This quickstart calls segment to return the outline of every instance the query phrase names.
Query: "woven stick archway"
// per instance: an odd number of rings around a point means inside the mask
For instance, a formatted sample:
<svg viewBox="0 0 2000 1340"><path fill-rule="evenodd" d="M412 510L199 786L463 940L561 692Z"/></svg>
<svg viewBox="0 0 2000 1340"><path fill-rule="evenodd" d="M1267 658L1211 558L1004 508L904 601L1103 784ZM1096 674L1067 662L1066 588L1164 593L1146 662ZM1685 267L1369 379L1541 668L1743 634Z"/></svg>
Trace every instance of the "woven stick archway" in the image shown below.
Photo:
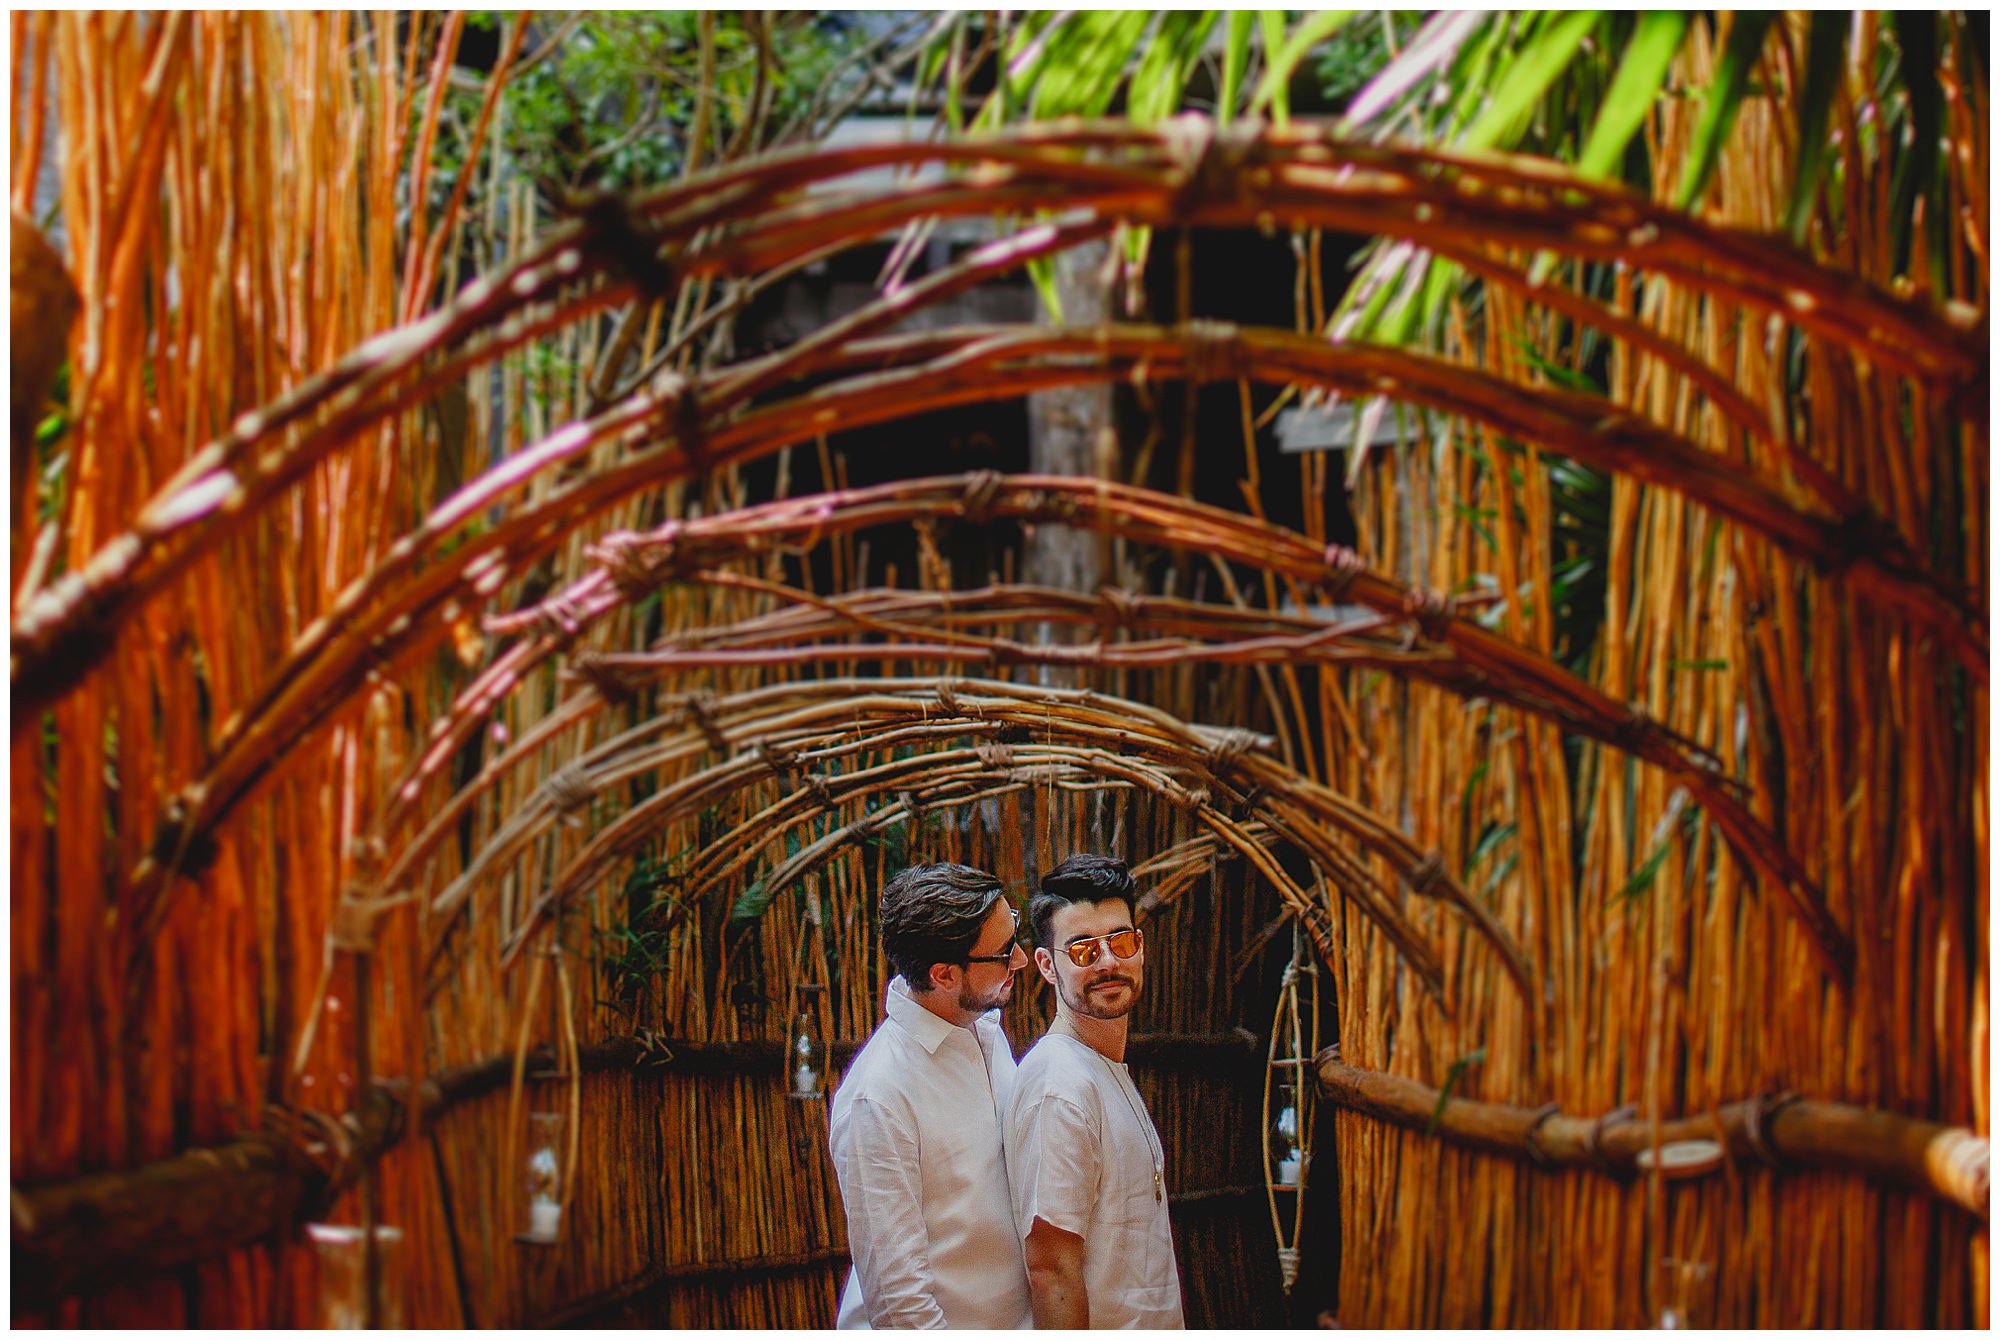
<svg viewBox="0 0 2000 1340"><path fill-rule="evenodd" d="M1439 966L1382 889L1327 835L1338 829L1383 859L1417 892L1444 900L1477 925L1524 988L1529 980L1526 965L1503 931L1442 867L1381 819L1249 749L1255 740L1241 732L1182 726L1154 709L1091 692L1033 688L996 681L946 681L932 688L896 681L834 680L753 692L735 700L690 700L655 724L679 733L655 742L628 731L616 753L599 752L559 774L432 902L433 917L449 917L493 869L587 796L614 781L713 751L727 758L662 789L625 812L553 880L539 910L580 892L659 827L745 785L799 773L809 784L791 792L792 817L835 808L852 796L910 787L946 774L968 780L1055 764L1139 786L1189 810L1289 893L1297 890L1204 787L1190 788L1178 770L1223 790L1239 815L1258 817L1308 852L1336 885L1388 934L1434 990L1443 984ZM816 776L800 770L858 749L977 734L1027 736L1036 744L1007 743L985 757L976 750L948 750L853 774ZM533 925L517 928L509 944L518 949Z"/></svg>
<svg viewBox="0 0 2000 1340"><path fill-rule="evenodd" d="M1336 228L1410 239L1449 259L1468 250L1486 278L1534 290L1526 275L1477 255L1494 242L1589 259L1634 261L1672 281L1758 308L1939 388L1966 419L1982 419L1973 389L1985 362L1974 313L1947 310L1943 326L1932 311L1821 267L1766 239L1711 226L1626 193L1538 166L1352 143L1315 130L1210 132L1198 118L1150 131L1103 127L960 142L783 155L629 201L606 199L493 278L475 281L438 314L376 339L264 411L243 415L227 436L196 454L147 506L133 532L108 542L87 565L25 603L14 622L14 729L103 653L93 645L133 601L145 599L341 443L521 342L638 294L663 293L688 275L751 275L925 217L987 216L1013 205L1092 208L1104 219L1158 226ZM772 360L736 373L719 393L736 402L785 379L820 370L827 346L897 319L914 304L901 295ZM798 202L802 190L866 170L936 162L967 166L967 179ZM938 294L1096 231L1038 231L933 286ZM1855 513L1850 551L1895 540L1864 513ZM693 405L675 395L673 414L688 420ZM1959 654L1983 661L1978 635ZM294 428L298 439L272 450Z"/></svg>
<svg viewBox="0 0 2000 1340"><path fill-rule="evenodd" d="M73 685L109 641L100 632L330 452L474 365L635 292L661 292L676 275L757 273L908 219L990 209L1026 189L1097 212L1097 221L1036 230L993 245L778 354L696 381L670 376L502 465L443 505L304 634L258 698L223 728L214 768L168 804L148 857L133 874L132 954L143 954L177 876L205 865L213 826L269 777L296 744L383 674L393 674L447 636L450 624L553 549L570 530L635 491L802 439L833 420L850 425L985 397L1001 373L1011 392L1142 371L1197 381L1242 377L1297 381L1424 404L1688 495L1825 570L1851 572L1850 589L1937 633L1962 662L1984 676L1985 621L1954 582L1928 571L1911 547L1725 393L1714 402L1771 461L1748 473L1639 420L1605 415L1602 402L1480 378L1461 367L1402 353L1200 323L1062 335L868 337L920 305L1100 234L1110 221L1206 225L1283 220L1295 226L1370 226L1441 250L1499 238L1581 257L1633 259L1666 278L1771 312L1925 381L1965 413L1978 366L1972 318L1952 312L1942 327L1911 304L1815 268L1784 249L1534 169L1347 144L1320 134L1212 137L1183 125L1152 133L1091 129L1023 145L1009 141L779 158L691 186L600 204L492 281L476 281L445 311L375 341L201 453L147 507L137 528L22 608L15 626L15 731ZM438 559L461 522L535 478L614 444L637 453ZM887 163L985 163L965 180L797 204L797 191ZM1779 876L1831 970L1845 980L1847 951L1793 871ZM772 406L744 412L751 399L799 377L873 368ZM1712 368L1647 336L1648 352L1719 393ZM1794 472L1819 498L1810 508L1788 502L1777 470ZM1480 272L1494 282L1532 284L1486 258Z"/></svg>
<svg viewBox="0 0 2000 1340"><path fill-rule="evenodd" d="M421 794L420 777L440 767L508 690L595 620L673 577L692 577L716 564L793 548L839 531L930 516L1068 521L1166 547L1190 548L1259 564L1307 590L1356 602L1408 624L1412 634L1453 659L1446 674L1432 673L1438 659L1404 659L1391 667L1460 692L1492 695L1666 768L1708 808L1739 854L1779 889L1837 980L1846 980L1853 950L1796 861L1744 804L1736 787L1702 751L1599 692L1539 654L1528 652L1454 612L1451 602L1368 571L1355 554L1327 550L1268 524L1145 490L1057 477L982 476L915 481L773 504L692 522L670 522L653 536L608 536L596 549L602 567L532 610L488 622L496 632L531 632L531 636L501 656L466 693L406 782L375 838L387 855L396 814ZM227 814L231 755L225 754L214 773L188 790L174 835L181 847L204 839L200 802L222 796L211 814ZM162 841L132 879L143 895L160 887ZM234 754L257 776L270 759L245 745ZM528 758L540 740L522 742L512 756ZM392 882L404 876L406 863L396 858L389 871ZM450 808L431 824L432 835L442 834ZM618 673L597 657L592 674ZM1207 652L1186 647L1177 654L1189 659ZM1101 657L1066 655L1073 664Z"/></svg>

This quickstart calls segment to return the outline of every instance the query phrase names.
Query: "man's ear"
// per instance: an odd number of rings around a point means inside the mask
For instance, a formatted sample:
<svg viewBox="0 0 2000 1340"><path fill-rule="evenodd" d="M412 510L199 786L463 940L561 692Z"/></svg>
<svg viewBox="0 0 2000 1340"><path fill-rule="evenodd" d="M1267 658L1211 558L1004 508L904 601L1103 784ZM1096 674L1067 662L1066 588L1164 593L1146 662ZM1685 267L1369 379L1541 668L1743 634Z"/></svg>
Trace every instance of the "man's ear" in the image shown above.
<svg viewBox="0 0 2000 1340"><path fill-rule="evenodd" d="M951 975L958 970L957 965L942 963L933 963L929 970L930 983L933 989L943 989L947 991L955 989L950 979Z"/></svg>
<svg viewBox="0 0 2000 1340"><path fill-rule="evenodd" d="M1057 984L1057 978L1053 963L1053 959L1049 949L1038 947L1034 951L1034 959L1037 967L1044 979L1053 986Z"/></svg>

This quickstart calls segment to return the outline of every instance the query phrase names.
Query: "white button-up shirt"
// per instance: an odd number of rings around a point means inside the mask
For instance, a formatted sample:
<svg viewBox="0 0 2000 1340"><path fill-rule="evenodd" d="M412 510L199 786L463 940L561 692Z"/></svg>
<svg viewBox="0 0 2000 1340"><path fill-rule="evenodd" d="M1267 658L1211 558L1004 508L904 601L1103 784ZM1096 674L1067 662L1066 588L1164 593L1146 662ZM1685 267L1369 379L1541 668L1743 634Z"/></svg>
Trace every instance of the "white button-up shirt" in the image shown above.
<svg viewBox="0 0 2000 1340"><path fill-rule="evenodd" d="M1185 1323L1156 1131L1125 1065L1112 1063L1080 1040L1051 1032L1022 1058L1006 1122L1005 1148L1017 1230L1024 1240L1037 1217L1084 1240L1084 1277L1091 1329L1182 1328Z"/></svg>
<svg viewBox="0 0 2000 1340"><path fill-rule="evenodd" d="M889 984L885 1019L856 1057L834 1094L830 1119L830 1147L846 1213L853 1266L840 1304L837 1327L1023 1329L1033 1322L1021 1241L1013 1229L1000 1129L1016 1066L995 1010L969 1028L956 1027L920 1005L899 976Z"/></svg>

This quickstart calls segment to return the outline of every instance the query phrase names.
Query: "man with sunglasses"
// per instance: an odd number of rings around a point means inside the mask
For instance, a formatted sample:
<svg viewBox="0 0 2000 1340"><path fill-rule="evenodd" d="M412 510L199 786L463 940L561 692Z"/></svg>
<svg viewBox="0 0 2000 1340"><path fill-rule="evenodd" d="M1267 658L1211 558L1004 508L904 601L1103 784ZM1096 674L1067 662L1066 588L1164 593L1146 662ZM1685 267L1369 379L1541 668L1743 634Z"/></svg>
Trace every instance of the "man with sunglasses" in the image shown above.
<svg viewBox="0 0 2000 1340"><path fill-rule="evenodd" d="M1032 1322L1021 1242L1013 1230L999 1129L1016 1067L997 1012L1011 998L1014 976L1029 960L1016 941L1018 918L993 875L961 864L911 866L891 880L880 897L883 950L896 975L888 985L886 1016L848 1069L831 1102L830 1146L846 1214L852 1266L836 1320L839 1328L1022 1328Z"/></svg>
<svg viewBox="0 0 2000 1340"><path fill-rule="evenodd" d="M1129 1018L1143 988L1144 938L1135 921L1135 883L1122 860L1077 853L1044 875L1030 906L1037 968L1056 990L1057 1010L1049 1031L1021 1061L1004 1129L1007 1168L1017 1233L1022 1237L1035 1325L1044 1328L1182 1328L1185 1323L1166 1200L1162 1143L1124 1063Z"/></svg>

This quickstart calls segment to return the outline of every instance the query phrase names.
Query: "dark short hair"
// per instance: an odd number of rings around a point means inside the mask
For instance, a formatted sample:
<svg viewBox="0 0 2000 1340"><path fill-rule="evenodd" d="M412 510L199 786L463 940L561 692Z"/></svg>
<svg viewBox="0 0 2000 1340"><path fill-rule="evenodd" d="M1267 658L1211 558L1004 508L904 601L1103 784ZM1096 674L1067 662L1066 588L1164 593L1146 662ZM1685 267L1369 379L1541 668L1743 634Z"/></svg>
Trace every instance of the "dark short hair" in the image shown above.
<svg viewBox="0 0 2000 1340"><path fill-rule="evenodd" d="M1004 891L1000 881L990 873L952 862L909 866L888 882L879 899L882 945L891 964L913 993L931 990L930 970L935 964L960 962L971 953L989 911Z"/></svg>
<svg viewBox="0 0 2000 1340"><path fill-rule="evenodd" d="M1066 858L1041 878L1039 892L1030 900L1029 915L1037 947L1052 949L1052 919L1064 907L1080 903L1094 904L1113 899L1123 900L1136 919L1136 884L1124 861L1091 853L1077 853Z"/></svg>

